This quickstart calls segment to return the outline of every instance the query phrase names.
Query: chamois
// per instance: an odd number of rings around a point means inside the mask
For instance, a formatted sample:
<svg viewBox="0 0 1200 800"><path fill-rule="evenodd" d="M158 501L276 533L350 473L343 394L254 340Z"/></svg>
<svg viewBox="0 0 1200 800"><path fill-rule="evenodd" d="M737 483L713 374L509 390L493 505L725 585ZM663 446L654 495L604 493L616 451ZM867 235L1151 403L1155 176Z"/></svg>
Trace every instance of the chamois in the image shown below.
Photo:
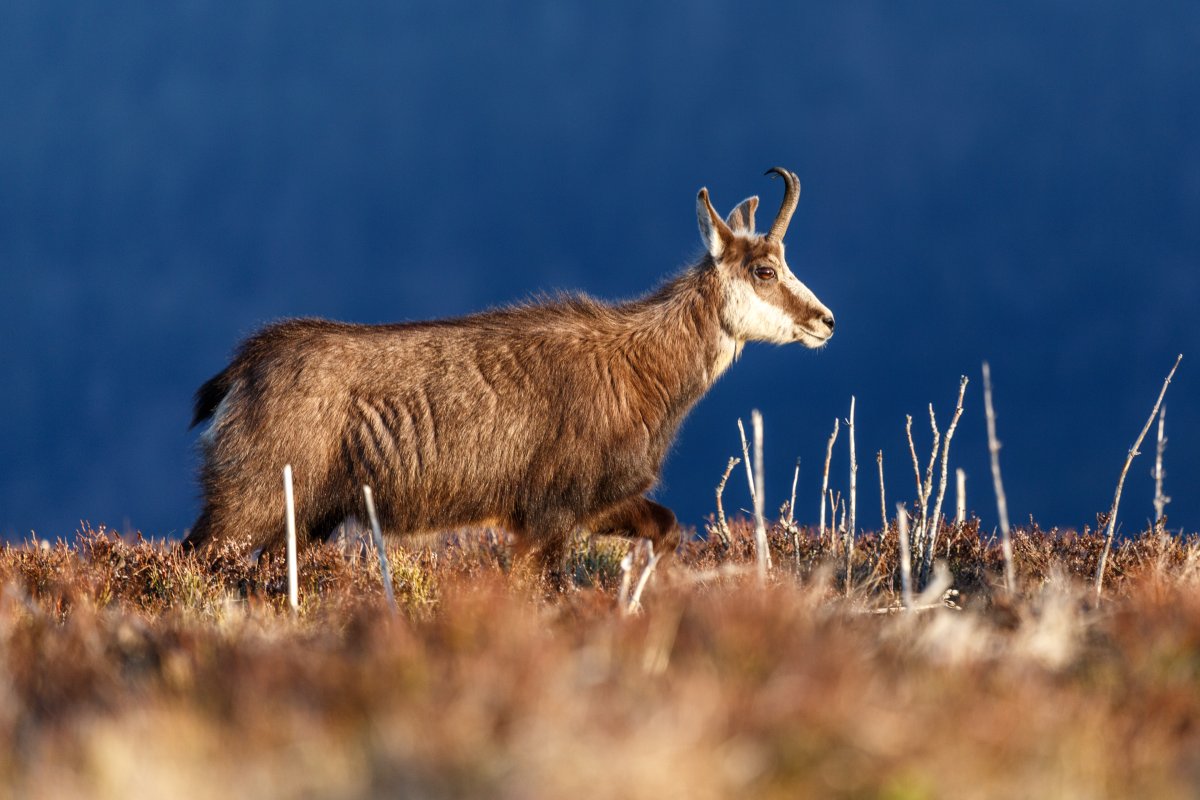
<svg viewBox="0 0 1200 800"><path fill-rule="evenodd" d="M658 553L672 553L680 539L673 512L643 495L656 484L667 452L684 416L752 340L819 348L833 335L834 316L788 268L782 240L801 193L797 175L776 166L786 188L780 210L766 235L755 233L756 196L742 201L723 221L703 187L697 195L697 215L705 252L698 263L645 298L609 305L581 296L492 310L452 320L362 326L309 318L278 322L245 340L230 364L196 393L193 426L212 419L202 438L204 508L183 543L197 549L248 536L254 549L278 549L285 535L280 468L294 465L297 531L304 542L324 541L344 518L361 515L363 484L373 488L383 529L396 535L492 523L514 533L520 553L537 553L543 568L554 574L573 530L651 539Z"/></svg>

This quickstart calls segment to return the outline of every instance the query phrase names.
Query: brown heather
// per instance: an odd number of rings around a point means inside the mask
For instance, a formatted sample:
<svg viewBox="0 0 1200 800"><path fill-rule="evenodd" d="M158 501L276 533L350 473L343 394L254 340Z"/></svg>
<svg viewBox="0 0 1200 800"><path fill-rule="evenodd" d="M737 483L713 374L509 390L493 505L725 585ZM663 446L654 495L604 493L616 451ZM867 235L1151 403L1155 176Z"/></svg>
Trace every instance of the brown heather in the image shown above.
<svg viewBox="0 0 1200 800"><path fill-rule="evenodd" d="M822 548L813 531L771 530L774 572L764 589L752 578L752 525L738 519L726 542L690 542L648 586L640 615L624 616L617 607L623 539L576 540L566 554L572 585L565 593L549 593L539 579L509 573L509 549L495 533L467 531L390 550L400 617L389 618L373 561L346 557L335 547L312 547L300 554L301 609L288 612L282 560L269 555L253 565L236 556L237 542L201 554L90 530L73 544L0 550L0 782L5 795L34 798L423 797L593 798L854 797L919 798L1026 797L1195 797L1200 790L1200 543L1147 533L1120 544L1100 608L1087 585L1103 544L1101 536L1029 529L1015 532L1017 594L1004 593L999 545L981 538L973 525L940 533L938 558L947 557L961 609L875 614L895 603L894 530L858 541L853 556L854 591L843 596L843 554Z"/></svg>

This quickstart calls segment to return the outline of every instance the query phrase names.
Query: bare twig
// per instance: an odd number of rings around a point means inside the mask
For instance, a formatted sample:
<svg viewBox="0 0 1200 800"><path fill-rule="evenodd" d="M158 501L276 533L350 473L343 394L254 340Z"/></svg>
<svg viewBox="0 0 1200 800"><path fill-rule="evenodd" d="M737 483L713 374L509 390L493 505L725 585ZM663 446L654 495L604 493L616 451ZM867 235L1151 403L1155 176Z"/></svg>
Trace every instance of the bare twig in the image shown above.
<svg viewBox="0 0 1200 800"><path fill-rule="evenodd" d="M841 493L831 489L827 491L827 496L830 506L829 547L831 553L835 553L841 548L840 534L841 528L838 524L837 518L839 505L841 501Z"/></svg>
<svg viewBox="0 0 1200 800"><path fill-rule="evenodd" d="M1155 495L1154 499L1155 517L1155 527L1161 529L1163 525L1165 506L1171 499L1163 493L1163 457L1167 440L1164 435L1166 407L1164 404L1158 413L1158 420L1156 458L1153 474L1155 479Z"/></svg>
<svg viewBox="0 0 1200 800"><path fill-rule="evenodd" d="M794 553L795 567L799 575L800 563L799 530L794 521L794 515L795 499L801 460L797 456L794 472L790 498L788 504L788 511L785 526L787 530L792 536Z"/></svg>
<svg viewBox="0 0 1200 800"><path fill-rule="evenodd" d="M737 458L731 457L728 462L725 470L715 492L716 498L717 522L716 532L726 546L730 545L730 534L723 506L723 493L728 479L735 466L741 461Z"/></svg>
<svg viewBox="0 0 1200 800"><path fill-rule="evenodd" d="M1095 588L1097 601L1101 595L1107 559L1115 532L1117 513L1124 480L1132 461L1139 453L1138 449L1157 415L1170 382L1182 358L1180 354L1165 380L1150 416L1138 437L1129 451L1119 478L1112 505L1108 516L1105 543L1098 565L1095 578Z"/></svg>
<svg viewBox="0 0 1200 800"><path fill-rule="evenodd" d="M754 502L756 493L755 488L755 477L753 473L748 445L742 421L739 417L737 421L743 453L743 459L747 475L750 495L753 503Z"/></svg>
<svg viewBox="0 0 1200 800"><path fill-rule="evenodd" d="M823 543L826 527L826 495L828 491L828 482L831 458L834 445L838 434L839 426L839 420L835 418L834 428L827 446L827 452L824 467L821 494L821 499L819 529L819 538ZM832 513L836 513L835 509Z"/></svg>
<svg viewBox="0 0 1200 800"><path fill-rule="evenodd" d="M631 589L632 575L632 570L634 559L634 553L635 547L630 547L620 561L620 566L622 573L622 578L618 596L618 607L623 615L628 615L629 611L629 598Z"/></svg>
<svg viewBox="0 0 1200 800"><path fill-rule="evenodd" d="M902 593L902 601L905 609L912 608L911 558L908 517L907 510L902 502L897 507L896 517L897 523Z"/></svg>
<svg viewBox="0 0 1200 800"><path fill-rule="evenodd" d="M1001 445L997 438L989 364L984 360L982 367L991 469L1002 537L1001 544L1005 567L1005 586L1010 595L1015 589L1015 574L1013 562L1013 553L1005 492L1002 481L999 460L999 452Z"/></svg>
<svg viewBox="0 0 1200 800"><path fill-rule="evenodd" d="M758 576L761 583L765 584L768 570L771 566L765 523L764 512L763 444L763 423L761 414L757 409L752 411L752 423L754 442L754 456L755 460L754 471L754 489L755 539L757 555Z"/></svg>
<svg viewBox="0 0 1200 800"><path fill-rule="evenodd" d="M297 549L293 479L292 467L288 463L283 470L283 474L286 514L286 555L288 578L288 601L293 612L298 611L298 582Z"/></svg>
<svg viewBox="0 0 1200 800"><path fill-rule="evenodd" d="M948 481L948 455L954 433L963 411L963 401L968 379L965 375L960 377L960 386L955 411L943 441L938 492L930 525L926 531L927 545L921 571L923 584L928 581L940 527L941 510Z"/></svg>
<svg viewBox="0 0 1200 800"><path fill-rule="evenodd" d="M916 497L918 502L922 493L922 484L920 474L920 467L912 435L912 415L906 415L906 434L913 466L917 492Z"/></svg>
<svg viewBox="0 0 1200 800"><path fill-rule="evenodd" d="M846 534L846 583L845 590L848 597L851 588L852 562L856 529L856 478L857 468L854 429L855 396L851 396L850 411L847 422L848 428L850 467L849 478L849 500L848 523Z"/></svg>
<svg viewBox="0 0 1200 800"><path fill-rule="evenodd" d="M956 468L956 509L955 526L961 529L965 522L966 506L965 471L961 468Z"/></svg>
<svg viewBox="0 0 1200 800"><path fill-rule="evenodd" d="M922 561L928 543L929 531L929 518L928 513L929 499L932 495L933 473L940 441L940 433L937 426L933 405L929 403L929 413L932 435L932 445L931 454L926 469L925 477L920 496L921 504L921 517L918 525L917 540L917 551Z"/></svg>
<svg viewBox="0 0 1200 800"><path fill-rule="evenodd" d="M379 563L381 579L390 612L394 617L398 612L392 583L390 567L384 545L381 528L375 506L372 491L369 486L363 485L363 491L365 504L372 531L373 541Z"/></svg>
<svg viewBox="0 0 1200 800"><path fill-rule="evenodd" d="M642 539L641 542L647 554L647 562L629 600L626 609L626 614L635 613L641 609L640 599L653 571L662 556L654 552L653 544L647 539Z"/></svg>
<svg viewBox="0 0 1200 800"><path fill-rule="evenodd" d="M881 517L881 537L886 534L888 525L886 509L885 488L882 450L877 452L877 459L880 487Z"/></svg>
<svg viewBox="0 0 1200 800"><path fill-rule="evenodd" d="M785 524L790 530L794 525L794 516L795 498L799 472L800 468L800 459L798 456L795 466L790 498L787 507L787 516Z"/></svg>

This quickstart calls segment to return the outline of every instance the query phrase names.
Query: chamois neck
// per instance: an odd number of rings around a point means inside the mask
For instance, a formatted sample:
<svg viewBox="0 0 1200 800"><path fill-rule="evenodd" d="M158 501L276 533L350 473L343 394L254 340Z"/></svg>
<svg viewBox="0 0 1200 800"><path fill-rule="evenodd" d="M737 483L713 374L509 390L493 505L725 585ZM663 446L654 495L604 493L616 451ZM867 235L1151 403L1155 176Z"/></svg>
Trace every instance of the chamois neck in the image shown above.
<svg viewBox="0 0 1200 800"><path fill-rule="evenodd" d="M638 339L658 352L661 369L673 372L672 388L690 397L689 402L693 402L708 389L740 353L741 344L728 335L721 324L719 275L706 263L702 263L664 285L647 297L629 305L628 309L637 320Z"/></svg>

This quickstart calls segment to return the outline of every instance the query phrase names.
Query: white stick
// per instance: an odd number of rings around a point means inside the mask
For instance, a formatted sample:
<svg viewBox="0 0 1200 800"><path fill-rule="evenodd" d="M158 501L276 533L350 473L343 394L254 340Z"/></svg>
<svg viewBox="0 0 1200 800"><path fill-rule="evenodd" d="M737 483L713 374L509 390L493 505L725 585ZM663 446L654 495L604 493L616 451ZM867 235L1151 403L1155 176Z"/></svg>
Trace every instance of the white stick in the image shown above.
<svg viewBox="0 0 1200 800"><path fill-rule="evenodd" d="M739 418L737 421L743 452L746 471L748 480L749 490L752 502L755 502L756 488L755 477L751 465L749 450L742 420Z"/></svg>
<svg viewBox="0 0 1200 800"><path fill-rule="evenodd" d="M622 573L622 579L619 591L618 602L618 606L623 615L628 615L630 607L628 602L631 586L631 574L634 558L636 542L634 547L631 547L621 559L620 566Z"/></svg>
<svg viewBox="0 0 1200 800"><path fill-rule="evenodd" d="M956 468L956 514L955 523L957 527L961 528L965 522L966 506L965 473L962 468Z"/></svg>
<svg viewBox="0 0 1200 800"><path fill-rule="evenodd" d="M827 446L827 453L824 465L823 478L821 494L820 519L819 526L819 539L823 543L826 526L826 497L828 490L828 482L831 458L834 445L838 434L839 422L836 417L833 430Z"/></svg>
<svg viewBox="0 0 1200 800"><path fill-rule="evenodd" d="M928 544L922 567L922 583L928 582L940 527L941 511L948 480L948 455L952 439L963 410L963 400L968 381L965 375L960 378L960 388L954 414L944 437L941 459L941 466L937 497L935 503L931 526L927 529L926 534Z"/></svg>
<svg viewBox="0 0 1200 800"><path fill-rule="evenodd" d="M296 532L294 506L293 481L292 466L289 464L284 467L283 474L286 511L286 539L288 583L288 598L290 607L294 611L298 610L298 577Z"/></svg>
<svg viewBox="0 0 1200 800"><path fill-rule="evenodd" d="M794 511L795 497L800 467L800 458L798 457L796 461L790 497L788 505L787 527L790 529L794 524Z"/></svg>
<svg viewBox="0 0 1200 800"><path fill-rule="evenodd" d="M984 360L982 367L991 469L1002 537L1001 544L1005 567L1005 588L1011 596L1015 588L1015 573L1006 498L1001 476L999 460L999 452L1001 445L997 438L989 364Z"/></svg>
<svg viewBox="0 0 1200 800"><path fill-rule="evenodd" d="M913 604L911 577L911 562L909 536L908 515L904 505L901 503L897 505L896 517L897 521L903 605L906 609L910 609Z"/></svg>
<svg viewBox="0 0 1200 800"><path fill-rule="evenodd" d="M906 415L906 434L913 466L916 485L916 498L919 503L922 492L922 484L920 474L920 467L912 435L912 415Z"/></svg>
<svg viewBox="0 0 1200 800"><path fill-rule="evenodd" d="M640 598L656 565L660 559L660 555L654 552L653 544L648 539L643 539L644 544L647 551L647 562L630 598L627 610L628 614L636 613L641 608Z"/></svg>
<svg viewBox="0 0 1200 800"><path fill-rule="evenodd" d="M723 493L728 479L733 469L741 459L731 457L720 481L715 490L717 517L717 533L725 545L730 545L730 534L723 506Z"/></svg>
<svg viewBox="0 0 1200 800"><path fill-rule="evenodd" d="M363 491L365 503L372 530L373 540L380 568L381 579L390 612L394 617L398 611L392 583L390 568L384 545L381 528L373 499L373 493L369 486L363 485Z"/></svg>
<svg viewBox="0 0 1200 800"><path fill-rule="evenodd" d="M1158 417L1158 423L1155 467L1153 473L1155 480L1155 495L1154 499L1155 517L1155 528L1161 528L1164 520L1165 505L1171 501L1163 492L1163 457L1167 441L1164 437L1166 406L1162 405Z"/></svg>
<svg viewBox="0 0 1200 800"><path fill-rule="evenodd" d="M757 554L757 566L760 583L765 583L768 571L771 566L764 515L763 449L763 423L761 413L757 410L752 410L752 424L754 440L754 475L753 492L755 523L755 539Z"/></svg>
<svg viewBox="0 0 1200 800"><path fill-rule="evenodd" d="M1129 450L1122 470L1120 474L1111 509L1108 517L1105 544L1098 564L1095 581L1096 600L1100 599L1107 559L1115 532L1117 513L1124 481L1128 470L1135 456L1139 454L1138 449L1157 415L1170 382L1182 358L1181 353L1165 380L1150 417L1133 445Z"/></svg>
<svg viewBox="0 0 1200 800"><path fill-rule="evenodd" d="M795 498L801 459L797 456L788 508L787 528L791 533L793 542L795 566L798 575L801 563L799 540L799 530L794 521L794 512Z"/></svg>
<svg viewBox="0 0 1200 800"><path fill-rule="evenodd" d="M856 477L857 469L854 428L855 397L852 395L848 420L849 454L850 459L848 524L846 534L846 594L849 595L851 586L853 550L856 531Z"/></svg>
<svg viewBox="0 0 1200 800"><path fill-rule="evenodd" d="M888 525L887 518L886 509L885 488L882 450L877 452L877 458L880 486L881 516L881 538L886 534Z"/></svg>
<svg viewBox="0 0 1200 800"><path fill-rule="evenodd" d="M926 470L924 483L920 490L921 514L917 527L916 548L919 563L923 563L924 553L928 543L930 522L928 514L928 506L932 491L933 472L936 460L940 440L940 436L932 403L929 403L929 414L933 440L931 454Z"/></svg>

